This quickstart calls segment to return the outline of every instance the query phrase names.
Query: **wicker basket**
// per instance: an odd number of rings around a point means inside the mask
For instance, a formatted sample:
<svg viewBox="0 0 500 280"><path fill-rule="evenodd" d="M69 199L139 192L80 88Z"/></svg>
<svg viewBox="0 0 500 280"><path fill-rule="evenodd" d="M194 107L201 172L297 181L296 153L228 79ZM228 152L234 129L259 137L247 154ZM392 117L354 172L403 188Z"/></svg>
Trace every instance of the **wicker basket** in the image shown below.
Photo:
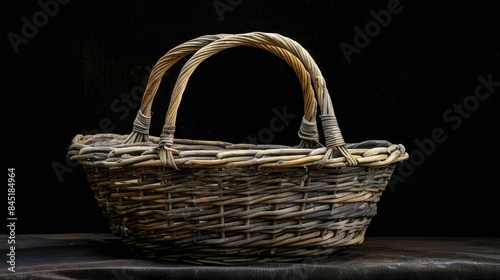
<svg viewBox="0 0 500 280"><path fill-rule="evenodd" d="M132 132L127 135L111 134L75 135L68 156L82 164L98 204L109 222L112 233L118 236L142 257L165 260L196 263L237 264L248 262L293 262L329 256L341 249L363 242L366 229L376 212L376 206L397 164L409 158L403 146L383 140L369 140L358 143L345 143L338 126L324 78L308 52L292 39L273 33L252 32L240 34L223 34L203 36L186 42L172 49L160 58L152 70ZM174 137L177 112L182 96L191 74L201 62L220 51L237 46L254 47L264 49L282 58L296 73L301 84L304 100L304 114L298 135L300 139L298 146L247 144L236 144L220 141L180 139ZM184 64L174 86L162 133L159 137L149 135L152 102L164 74L169 68L188 54L192 55ZM316 120L317 107L319 108L325 144L320 143Z"/></svg>

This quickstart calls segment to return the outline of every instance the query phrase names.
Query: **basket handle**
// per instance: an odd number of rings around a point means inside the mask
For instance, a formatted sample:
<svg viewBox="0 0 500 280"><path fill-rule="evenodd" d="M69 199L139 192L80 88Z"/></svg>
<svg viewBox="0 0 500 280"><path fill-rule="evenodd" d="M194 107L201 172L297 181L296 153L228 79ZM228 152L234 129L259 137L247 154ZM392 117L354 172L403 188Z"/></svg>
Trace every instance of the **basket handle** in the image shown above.
<svg viewBox="0 0 500 280"><path fill-rule="evenodd" d="M173 154L178 152L171 147L173 143L177 113L182 97L184 91L191 75L200 63L211 56L221 51L232 47L241 46L245 46L256 47L260 45L272 45L287 50L301 60L304 66L311 76L312 81L316 94L320 110L323 129L327 150L324 159L325 161L331 156L334 149L338 149L346 159L347 165L352 166L356 165L356 161L349 152L346 147L334 113L333 105L326 87L326 83L318 67L308 52L299 44L295 41L291 39L276 33L252 32L228 36L217 40L199 49L184 65L181 70L177 80L174 86L161 135L159 145L160 160L165 165L170 167L177 168L174 159Z"/></svg>
<svg viewBox="0 0 500 280"><path fill-rule="evenodd" d="M195 52L201 48L219 39L233 35L231 34L218 34L214 35L206 35L190 40L171 49L157 61L151 72L143 97L141 105L133 124L133 130L125 140L124 144L138 142L149 141L149 133L151 114L151 109L154 97L160 85L161 80L168 69L180 60L187 55ZM295 72L301 84L304 101L304 114L298 134L301 140L300 147L318 147L322 146L320 142L316 122L316 110L317 104L311 82L310 76L301 61L287 50L272 45L264 44L257 44L254 46L263 49L275 54L285 61Z"/></svg>

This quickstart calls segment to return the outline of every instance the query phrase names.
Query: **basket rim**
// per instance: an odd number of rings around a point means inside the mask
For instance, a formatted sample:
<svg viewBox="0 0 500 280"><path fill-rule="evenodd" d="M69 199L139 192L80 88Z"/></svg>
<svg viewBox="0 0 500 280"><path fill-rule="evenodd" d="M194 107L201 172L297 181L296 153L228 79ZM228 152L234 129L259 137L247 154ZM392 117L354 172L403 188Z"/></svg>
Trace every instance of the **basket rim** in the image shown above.
<svg viewBox="0 0 500 280"><path fill-rule="evenodd" d="M175 160L178 168L240 168L255 167L260 169L267 168L276 168L280 169L312 167L331 168L336 168L349 166L343 154L337 151L330 152L327 147L311 148L285 145L267 144L234 143L222 141L199 140L176 138L171 148L175 151ZM84 165L106 167L128 167L163 166L158 154L158 144L161 137L151 136L149 142L129 143L123 143L128 135L107 133L88 135L76 134L68 152L69 158ZM367 140L360 142L346 144L346 149L355 159L358 167L382 167L397 163L408 159L409 155L402 144L393 144L386 140Z"/></svg>

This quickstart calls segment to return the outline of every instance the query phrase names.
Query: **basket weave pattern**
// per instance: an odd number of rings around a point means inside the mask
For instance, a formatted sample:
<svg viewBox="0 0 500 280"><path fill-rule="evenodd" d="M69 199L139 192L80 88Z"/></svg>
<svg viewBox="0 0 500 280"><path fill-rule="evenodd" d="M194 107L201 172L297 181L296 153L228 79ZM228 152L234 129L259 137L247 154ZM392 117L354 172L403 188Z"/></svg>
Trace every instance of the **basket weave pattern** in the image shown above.
<svg viewBox="0 0 500 280"><path fill-rule="evenodd" d="M336 122L332 104L321 73L308 53L295 41L275 33L252 32L241 34L222 34L199 37L173 48L159 59L152 71L132 132L128 135L111 134L75 135L68 156L82 163L98 204L109 222L112 233L121 237L125 243L142 255L150 258L197 263L233 264L264 261L289 262L328 256L343 248L363 242L366 230L377 209L376 205L389 181L397 163L407 159L408 155L402 145L382 140L369 140L358 143L345 143ZM177 110L190 75L203 60L222 50L237 46L257 47L271 52L282 58L295 72L301 84L304 97L304 115L299 133L300 142L297 146L246 144L235 144L221 141L181 139L174 137ZM193 54L182 68L173 90L163 132L159 137L148 135L152 101L164 74L170 67L188 54ZM316 121L317 107L320 111L326 145L319 143Z"/></svg>

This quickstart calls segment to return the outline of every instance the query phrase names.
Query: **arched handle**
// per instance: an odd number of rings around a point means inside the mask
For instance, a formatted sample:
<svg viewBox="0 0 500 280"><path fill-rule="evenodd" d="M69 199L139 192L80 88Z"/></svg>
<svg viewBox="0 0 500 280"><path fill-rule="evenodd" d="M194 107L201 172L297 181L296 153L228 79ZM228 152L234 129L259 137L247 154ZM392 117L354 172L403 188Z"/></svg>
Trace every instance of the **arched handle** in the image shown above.
<svg viewBox="0 0 500 280"><path fill-rule="evenodd" d="M171 148L173 143L177 113L182 97L184 91L191 75L198 66L202 62L211 56L223 50L238 46L244 46L257 47L261 45L269 45L278 47L288 51L299 59L311 76L311 81L313 85L319 105L326 145L328 150L325 156L325 160L330 157L333 149L338 149L346 159L347 164L351 166L356 165L356 161L345 147L345 143L337 123L332 104L328 91L326 87L326 83L318 67L308 52L299 44L295 41L291 39L276 33L254 32L237 34L219 39L201 48L186 62L181 70L176 82L174 86L159 144L160 156L162 163L168 166L176 168L173 156L174 149Z"/></svg>
<svg viewBox="0 0 500 280"><path fill-rule="evenodd" d="M205 35L188 41L173 48L158 60L151 72L143 97L141 105L133 124L133 130L125 140L124 143L131 143L149 141L148 137L149 133L151 114L151 109L154 97L160 85L161 79L169 68L186 56L215 41L233 35L231 34L218 34L214 35ZM316 123L317 104L310 76L301 61L287 50L276 46L265 44L255 44L255 47L263 49L275 54L285 61L295 72L300 82L302 89L304 101L304 114L299 132L299 137L301 140L300 147L316 147L321 146Z"/></svg>

